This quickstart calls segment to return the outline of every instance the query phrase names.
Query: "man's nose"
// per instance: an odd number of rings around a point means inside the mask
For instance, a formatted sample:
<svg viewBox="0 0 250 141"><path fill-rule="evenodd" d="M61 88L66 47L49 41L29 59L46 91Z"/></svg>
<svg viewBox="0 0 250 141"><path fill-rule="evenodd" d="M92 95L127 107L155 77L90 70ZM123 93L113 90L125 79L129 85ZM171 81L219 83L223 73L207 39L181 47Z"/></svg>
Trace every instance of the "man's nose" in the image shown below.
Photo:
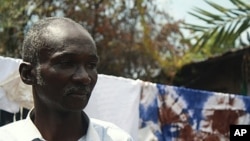
<svg viewBox="0 0 250 141"><path fill-rule="evenodd" d="M86 85L89 84L90 84L91 80L90 76L89 75L84 66L79 66L77 70L75 72L73 76L73 80L76 81L80 82Z"/></svg>

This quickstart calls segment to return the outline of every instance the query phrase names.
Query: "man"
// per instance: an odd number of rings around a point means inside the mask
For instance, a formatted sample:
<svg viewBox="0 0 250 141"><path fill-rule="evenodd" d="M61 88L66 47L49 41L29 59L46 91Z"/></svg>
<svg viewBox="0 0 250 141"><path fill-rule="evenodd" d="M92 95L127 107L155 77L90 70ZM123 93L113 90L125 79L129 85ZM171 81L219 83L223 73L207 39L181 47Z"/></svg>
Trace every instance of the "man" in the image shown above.
<svg viewBox="0 0 250 141"><path fill-rule="evenodd" d="M23 63L20 64L19 70L21 78L24 83L32 86L34 102L34 107L30 112L27 119L15 122L0 128L0 141L34 141L38 140L57 141L132 141L131 137L126 133L112 124L89 118L83 111L88 102L89 98L97 80L97 72L96 68L98 63L98 58L95 44L93 39L89 33L80 25L73 21L67 18L60 18L52 17L41 20L32 27L25 37L23 45Z"/></svg>

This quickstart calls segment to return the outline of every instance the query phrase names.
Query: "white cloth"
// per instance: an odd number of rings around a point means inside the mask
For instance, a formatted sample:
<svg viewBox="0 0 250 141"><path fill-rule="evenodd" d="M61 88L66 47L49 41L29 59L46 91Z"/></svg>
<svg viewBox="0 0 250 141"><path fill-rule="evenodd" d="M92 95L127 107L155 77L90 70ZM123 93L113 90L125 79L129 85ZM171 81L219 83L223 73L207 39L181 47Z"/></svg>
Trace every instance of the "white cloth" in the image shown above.
<svg viewBox="0 0 250 141"><path fill-rule="evenodd" d="M133 139L125 132L121 129L115 125L111 123L105 122L95 119L90 119L90 123L87 132L86 136L84 136L77 141L128 141L133 141ZM0 127L0 141L31 141L35 139L40 139L41 141L45 141L39 131L33 123L29 115L28 115L26 119L22 120Z"/></svg>
<svg viewBox="0 0 250 141"><path fill-rule="evenodd" d="M106 121L111 122L123 129L127 132L135 139L137 139L138 130L139 126L139 103L141 87L141 80L135 80L119 77L105 75L99 74L97 83L92 94L89 102L87 106L84 110L90 118L91 117Z"/></svg>
<svg viewBox="0 0 250 141"><path fill-rule="evenodd" d="M15 102L9 100L6 95L5 91L1 88L0 89L0 109L11 113L17 113L19 110L19 105Z"/></svg>
<svg viewBox="0 0 250 141"><path fill-rule="evenodd" d="M16 59L7 57L4 57L0 56L0 67L1 65L0 74L0 109L11 113L15 113L19 111L19 106L17 102L15 102L8 97L7 92L4 87L12 78L14 76L18 73L18 68L21 61L20 59ZM14 87L10 88L13 89L14 89Z"/></svg>
<svg viewBox="0 0 250 141"><path fill-rule="evenodd" d="M21 59L17 59L13 58L5 57L0 56L0 67L1 65L0 74L1 74L0 79L0 105L0 109L13 113L15 113L19 111L19 106L24 107L29 109L33 107L33 103L32 90L31 86L29 85L24 84L20 78L19 71L19 66L22 61ZM13 107L12 110L8 108Z"/></svg>

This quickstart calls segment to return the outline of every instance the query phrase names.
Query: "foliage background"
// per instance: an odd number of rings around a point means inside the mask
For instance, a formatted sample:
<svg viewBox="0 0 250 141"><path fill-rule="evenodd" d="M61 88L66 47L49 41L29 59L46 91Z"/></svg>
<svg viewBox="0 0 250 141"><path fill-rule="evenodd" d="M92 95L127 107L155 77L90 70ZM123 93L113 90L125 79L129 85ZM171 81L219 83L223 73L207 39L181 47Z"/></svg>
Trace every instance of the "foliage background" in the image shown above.
<svg viewBox="0 0 250 141"><path fill-rule="evenodd" d="M208 1L206 2L221 13L217 15L203 9L197 8L193 10L190 14L205 22L205 26L187 24L182 21L176 21L165 11L159 10L156 0L48 0L44 1L36 0L0 0L0 55L5 56L20 58L22 42L25 34L31 25L38 20L44 17L55 16L62 16L69 17L83 25L91 34L96 42L101 60L98 69L99 73L149 81L167 84L171 84L177 71L184 65L193 61L203 60L212 56L225 53L233 48L239 48L239 44L236 43L240 41L241 34L248 29L250 22L250 8L249 3L245 3L240 0L229 0L235 5L235 9L229 9L220 5ZM180 29L183 27L189 29L192 35L187 39L184 38ZM166 0L166 6L170 0Z"/></svg>
<svg viewBox="0 0 250 141"><path fill-rule="evenodd" d="M48 1L32 0L28 1L24 0L15 1L1 0L0 13L0 37L1 41L0 46L0 55L21 58L21 51L22 41L27 30L31 25L39 19L50 16L62 16L69 17L78 22L87 28L96 41L101 61L98 69L100 73L150 81L166 83L170 83L174 75L177 68L181 66L180 58L188 47L188 43L182 42L182 33L180 32L179 25L182 21L175 21L166 12L158 10L155 1L147 0L137 0L133 1L123 0L46 0Z"/></svg>

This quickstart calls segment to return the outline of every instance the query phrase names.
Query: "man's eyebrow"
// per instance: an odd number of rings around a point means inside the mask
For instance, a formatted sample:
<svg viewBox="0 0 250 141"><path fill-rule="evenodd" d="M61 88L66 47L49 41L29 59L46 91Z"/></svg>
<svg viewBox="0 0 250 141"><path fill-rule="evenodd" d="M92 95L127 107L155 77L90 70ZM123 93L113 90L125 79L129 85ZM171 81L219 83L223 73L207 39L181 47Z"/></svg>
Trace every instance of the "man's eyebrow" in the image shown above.
<svg viewBox="0 0 250 141"><path fill-rule="evenodd" d="M96 62L99 63L99 56L95 54L91 55L90 54L90 58L93 59L91 60Z"/></svg>
<svg viewBox="0 0 250 141"><path fill-rule="evenodd" d="M78 54L74 53L68 52L59 52L61 53L56 53L52 55L52 59L60 58L65 57L72 57Z"/></svg>
<svg viewBox="0 0 250 141"><path fill-rule="evenodd" d="M76 57L74 56L78 55L78 53L66 52L59 52L61 53L56 53L52 55L52 59L58 59L66 57ZM91 54L87 56L91 58L92 59L96 59L94 60L99 61L99 56L95 54Z"/></svg>

